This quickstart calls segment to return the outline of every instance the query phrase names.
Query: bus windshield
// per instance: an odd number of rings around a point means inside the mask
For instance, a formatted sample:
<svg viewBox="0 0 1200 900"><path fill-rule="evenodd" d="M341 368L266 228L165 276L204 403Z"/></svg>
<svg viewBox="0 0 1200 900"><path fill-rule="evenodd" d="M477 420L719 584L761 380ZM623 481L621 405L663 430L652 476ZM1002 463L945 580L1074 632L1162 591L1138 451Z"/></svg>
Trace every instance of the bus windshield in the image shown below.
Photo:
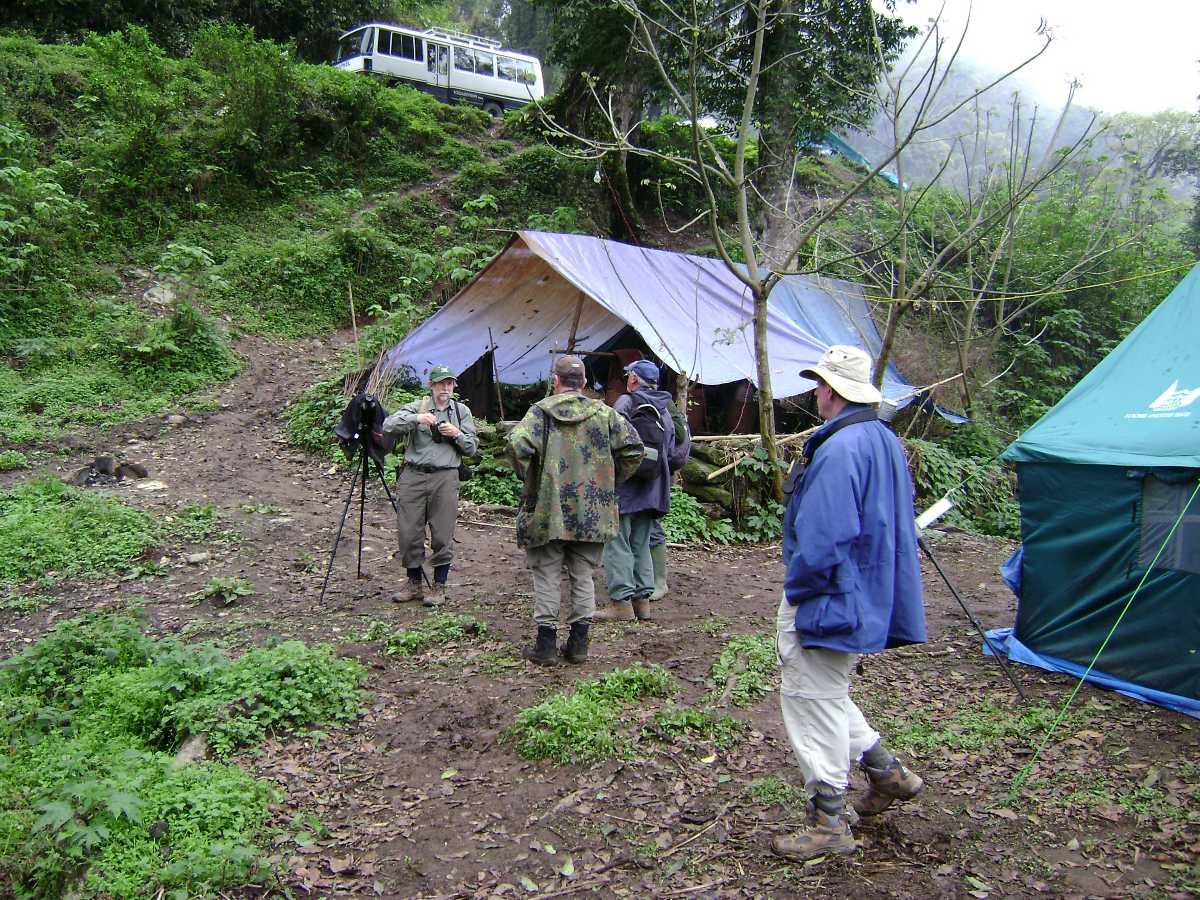
<svg viewBox="0 0 1200 900"><path fill-rule="evenodd" d="M341 38L338 45L336 58L335 62L340 62L364 54L369 54L370 50L372 28L363 28L350 33Z"/></svg>

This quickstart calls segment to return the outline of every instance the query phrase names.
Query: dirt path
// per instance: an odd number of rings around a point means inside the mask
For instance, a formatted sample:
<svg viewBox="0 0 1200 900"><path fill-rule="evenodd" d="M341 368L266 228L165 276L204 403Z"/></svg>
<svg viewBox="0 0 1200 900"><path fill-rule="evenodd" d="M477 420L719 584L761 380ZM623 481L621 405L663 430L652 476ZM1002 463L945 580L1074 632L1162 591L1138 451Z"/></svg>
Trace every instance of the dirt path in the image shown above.
<svg viewBox="0 0 1200 900"><path fill-rule="evenodd" d="M281 407L327 372L338 339L290 345L244 340L247 370L220 392L218 410L76 438L76 454L57 465L66 476L100 451L145 463L152 482L117 488L127 502L169 516L186 504L214 504L233 540L159 548L169 572L164 578L65 583L52 607L27 617L0 611L4 649L9 654L61 617L142 598L154 627L243 646L274 636L330 641L369 666L369 711L348 731L270 744L241 763L285 789L279 823L305 813L320 821L308 837L282 831L274 851L294 896L554 897L572 895L694 897L735 896L1111 896L1183 894L1200 844L1200 763L1193 721L1086 688L1075 705L1083 710L1042 758L1026 793L1011 807L1004 802L1013 775L1027 760L1035 735L1002 732L1024 713L963 614L931 570L926 572L931 642L869 659L855 695L879 724L923 727L930 738L908 758L930 783L925 796L861 828L862 853L848 861L791 867L769 855L769 837L795 822L796 812L750 793L755 780L774 777L797 783L773 694L747 709L722 709L749 724L746 740L720 753L703 744L639 742L633 759L587 767L525 762L502 736L518 711L582 677L644 660L666 666L680 685L679 705L712 706L710 666L730 635L769 632L782 582L778 546L674 553L670 597L656 606L654 623L598 628L588 666L534 671L517 654L532 632L530 583L508 519L464 509L450 607L483 620L487 634L408 661L381 655L379 644L357 640L373 620L400 627L424 617L423 609L389 602L400 570L391 555L393 530L381 489L371 484L363 533L363 580L355 578L358 519L351 517L324 604L319 601L322 578L346 494L345 474L286 445ZM935 550L972 609L988 627L1011 624L1015 606L994 572L1010 548L996 541L951 534ZM211 577L247 577L255 592L226 610L194 598ZM1057 708L1071 685L1063 678L1023 668L1018 673L1038 706ZM1159 797L1178 801L1168 812Z"/></svg>

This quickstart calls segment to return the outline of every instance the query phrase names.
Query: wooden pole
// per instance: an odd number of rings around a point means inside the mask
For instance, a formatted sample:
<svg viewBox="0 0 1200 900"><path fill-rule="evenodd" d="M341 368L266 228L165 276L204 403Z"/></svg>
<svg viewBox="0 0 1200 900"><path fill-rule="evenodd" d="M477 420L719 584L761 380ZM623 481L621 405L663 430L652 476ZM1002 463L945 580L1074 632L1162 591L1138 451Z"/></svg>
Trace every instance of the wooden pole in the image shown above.
<svg viewBox="0 0 1200 900"><path fill-rule="evenodd" d="M586 296L583 291L580 291L571 326L567 344L567 352L570 353L574 352L577 333L584 302Z"/></svg>
<svg viewBox="0 0 1200 900"><path fill-rule="evenodd" d="M488 327L490 351L492 356L492 362L493 374L498 404L497 417L497 421L503 420L504 414L503 402L500 381L498 373L498 364L495 356L497 348L494 342L491 326Z"/></svg>
<svg viewBox="0 0 1200 900"><path fill-rule="evenodd" d="M777 439L776 446L779 447L810 435L822 426L815 426L807 430L796 433ZM706 480L710 481L733 468L744 459L751 454L745 453L730 463L712 472L707 476Z"/></svg>

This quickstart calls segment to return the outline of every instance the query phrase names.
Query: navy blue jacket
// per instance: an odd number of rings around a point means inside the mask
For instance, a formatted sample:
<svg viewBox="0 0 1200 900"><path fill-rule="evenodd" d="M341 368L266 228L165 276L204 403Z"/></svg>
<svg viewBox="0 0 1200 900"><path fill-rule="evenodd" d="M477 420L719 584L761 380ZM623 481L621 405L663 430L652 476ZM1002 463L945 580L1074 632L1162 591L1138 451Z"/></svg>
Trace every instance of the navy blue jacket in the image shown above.
<svg viewBox="0 0 1200 900"><path fill-rule="evenodd" d="M675 444L675 432L668 409L672 397L665 391L642 388L619 397L612 406L615 410L628 418L635 407L642 403L650 403L660 411L665 427L665 434L663 451L659 458L659 473L652 479L631 478L616 485L620 515L648 512L660 517L670 510L671 473L669 463Z"/></svg>
<svg viewBox="0 0 1200 900"><path fill-rule="evenodd" d="M804 647L863 653L927 640L914 516L913 490L903 450L897 437L883 423L872 421L852 424L837 431L819 446L793 493L784 516L783 558L786 568L784 594L795 610L795 632ZM813 435L815 441L838 420L866 407L852 403Z"/></svg>

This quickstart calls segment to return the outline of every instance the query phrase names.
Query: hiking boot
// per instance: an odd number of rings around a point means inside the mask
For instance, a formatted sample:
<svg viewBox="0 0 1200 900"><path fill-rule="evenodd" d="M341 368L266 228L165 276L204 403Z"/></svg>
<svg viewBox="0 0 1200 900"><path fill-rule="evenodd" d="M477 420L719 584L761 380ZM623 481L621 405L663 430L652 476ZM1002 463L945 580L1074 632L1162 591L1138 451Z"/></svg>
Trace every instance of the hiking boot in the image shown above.
<svg viewBox="0 0 1200 900"><path fill-rule="evenodd" d="M424 599L423 584L421 580L408 579L406 588L392 597L394 603L415 602L420 601Z"/></svg>
<svg viewBox="0 0 1200 900"><path fill-rule="evenodd" d="M552 626L538 626L535 644L522 650L522 656L527 660L537 665L544 666L552 666L558 664L558 654L556 644L556 629Z"/></svg>
<svg viewBox="0 0 1200 900"><path fill-rule="evenodd" d="M663 544L652 548L650 552L653 562L655 587L649 598L652 602L660 601L669 591L667 582L667 546Z"/></svg>
<svg viewBox="0 0 1200 900"><path fill-rule="evenodd" d="M631 602L632 610L635 616L638 621L647 621L651 620L650 609L650 595L646 595L638 598L633 598Z"/></svg>
<svg viewBox="0 0 1200 900"><path fill-rule="evenodd" d="M852 805L846 805L843 810L842 817L847 825L852 829L856 828L860 823L860 819L859 815ZM805 821L807 825L816 825L817 808L811 798L806 805L806 812Z"/></svg>
<svg viewBox="0 0 1200 900"><path fill-rule="evenodd" d="M446 583L435 582L431 585L429 593L424 595L422 602L425 607L434 608L441 606L446 601Z"/></svg>
<svg viewBox="0 0 1200 900"><path fill-rule="evenodd" d="M868 791L854 801L853 806L859 815L864 817L878 815L891 806L894 801L904 801L914 798L923 790L924 784L920 777L903 766L895 757L888 767L881 769L863 766L869 781Z"/></svg>
<svg viewBox="0 0 1200 900"><path fill-rule="evenodd" d="M571 625L569 636L561 651L562 655L570 664L582 664L587 660L589 645L589 621L579 621Z"/></svg>
<svg viewBox="0 0 1200 900"><path fill-rule="evenodd" d="M774 837L771 845L774 853L788 859L802 862L826 855L851 855L857 851L857 846L851 833L846 816L832 816L814 806L811 822L792 835Z"/></svg>
<svg viewBox="0 0 1200 900"><path fill-rule="evenodd" d="M609 622L632 621L636 618L631 600L612 601L612 603L596 611L592 618L592 622Z"/></svg>

